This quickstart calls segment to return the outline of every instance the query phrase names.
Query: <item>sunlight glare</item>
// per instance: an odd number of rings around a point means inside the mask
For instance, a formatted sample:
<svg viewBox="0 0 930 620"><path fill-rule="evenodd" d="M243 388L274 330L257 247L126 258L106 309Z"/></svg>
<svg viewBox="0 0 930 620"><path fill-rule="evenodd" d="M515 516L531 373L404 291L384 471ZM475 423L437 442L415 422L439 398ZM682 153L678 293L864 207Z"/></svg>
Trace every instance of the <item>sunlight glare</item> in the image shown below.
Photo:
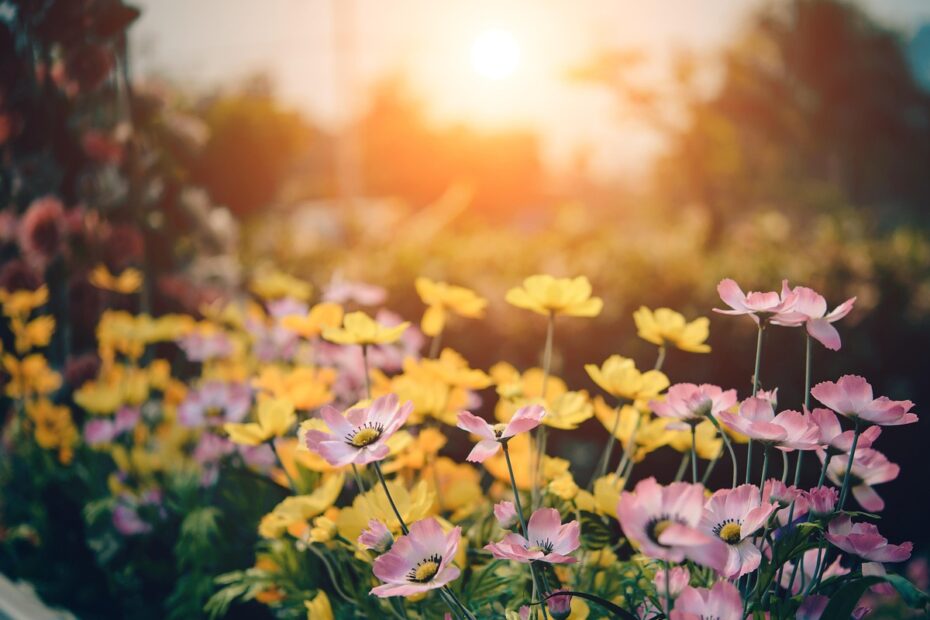
<svg viewBox="0 0 930 620"><path fill-rule="evenodd" d="M511 76L516 70L520 62L521 52L520 48L512 34L506 30L496 29L483 31L474 41L471 51L471 61L473 69L482 76L493 79L501 79Z"/></svg>

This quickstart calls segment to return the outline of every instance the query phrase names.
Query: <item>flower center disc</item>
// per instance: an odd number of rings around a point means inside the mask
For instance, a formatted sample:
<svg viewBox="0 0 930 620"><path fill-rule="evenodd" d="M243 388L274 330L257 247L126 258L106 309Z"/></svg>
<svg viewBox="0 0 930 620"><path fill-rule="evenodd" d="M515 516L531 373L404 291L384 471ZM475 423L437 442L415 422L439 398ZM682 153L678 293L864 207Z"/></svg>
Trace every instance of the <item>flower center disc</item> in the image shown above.
<svg viewBox="0 0 930 620"><path fill-rule="evenodd" d="M665 518L667 519L662 519L655 522L651 529L651 538L656 544L663 545L658 541L663 532L667 530L671 525L676 524L674 520Z"/></svg>
<svg viewBox="0 0 930 620"><path fill-rule="evenodd" d="M741 541L741 528L740 523L732 522L726 524L720 529L719 536L720 538L729 544L735 544Z"/></svg>
<svg viewBox="0 0 930 620"><path fill-rule="evenodd" d="M428 560L417 567L414 572L413 580L421 583L430 581L436 574L439 568L439 564L433 560Z"/></svg>
<svg viewBox="0 0 930 620"><path fill-rule="evenodd" d="M364 447L369 445L375 441L380 437L381 433L379 430L372 428L363 428L356 433L351 439L351 445L358 447Z"/></svg>

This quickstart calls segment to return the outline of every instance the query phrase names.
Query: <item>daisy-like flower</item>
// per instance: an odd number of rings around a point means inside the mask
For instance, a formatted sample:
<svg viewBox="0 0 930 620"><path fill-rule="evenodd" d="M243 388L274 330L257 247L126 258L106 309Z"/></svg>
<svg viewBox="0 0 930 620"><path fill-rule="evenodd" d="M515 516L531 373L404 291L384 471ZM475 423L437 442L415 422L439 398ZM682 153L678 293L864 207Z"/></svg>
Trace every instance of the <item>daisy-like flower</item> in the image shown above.
<svg viewBox="0 0 930 620"><path fill-rule="evenodd" d="M884 501L872 487L877 484L891 481L897 478L900 472L900 467L896 464L891 462L879 451L872 449L857 449L853 459L851 470L847 475L848 454L840 454L832 456L827 467L827 476L835 484L841 487L848 474L850 478L849 485L850 491L863 509L872 512L878 512L884 509ZM822 462L826 455L819 451L818 455Z"/></svg>
<svg viewBox="0 0 930 620"><path fill-rule="evenodd" d="M639 337L658 346L664 346L669 343L681 350L696 353L709 353L711 349L706 343L709 333L709 319L705 317L700 317L690 322L686 321L683 315L668 308L659 308L653 311L642 305L633 315Z"/></svg>
<svg viewBox="0 0 930 620"><path fill-rule="evenodd" d="M743 602L739 592L733 584L727 581L718 581L710 589L689 587L685 588L675 602L674 608L670 614L670 620L701 620L705 619L738 620L743 617Z"/></svg>
<svg viewBox="0 0 930 620"><path fill-rule="evenodd" d="M833 487L824 486L813 488L806 492L806 496L809 503L811 514L820 516L828 515L833 513L837 504L839 495L837 489Z"/></svg>
<svg viewBox="0 0 930 620"><path fill-rule="evenodd" d="M448 312L467 318L482 318L488 301L468 288L448 284L444 282L437 282L425 277L418 277L415 282L416 291L427 308L421 322L421 330L428 336L434 337L443 331Z"/></svg>
<svg viewBox="0 0 930 620"><path fill-rule="evenodd" d="M373 569L374 575L384 583L372 589L370 593L380 597L407 596L422 593L441 587L458 578L460 571L452 562L456 554L461 536L461 527L455 527L448 534L444 533L438 521L434 517L412 523L409 534L399 537L388 552L375 559Z"/></svg>
<svg viewBox="0 0 930 620"><path fill-rule="evenodd" d="M641 372L637 369L633 360L617 355L611 355L600 367L595 364L585 364L585 370L594 382L606 392L615 397L633 400L653 398L669 386L669 381L666 375L660 371L652 370Z"/></svg>
<svg viewBox="0 0 930 620"><path fill-rule="evenodd" d="M666 428L681 430L687 430L692 425L698 424L709 416L717 417L720 413L729 409L737 402L736 390L732 389L724 391L718 386L707 384L698 385L690 383L680 383L670 387L663 401L650 401L649 406L657 416L676 420L668 424Z"/></svg>
<svg viewBox="0 0 930 620"><path fill-rule="evenodd" d="M387 327L376 321L363 312L358 311L345 314L342 327L330 327L322 329L322 337L326 340L338 344L375 345L388 344L398 341L409 326L410 322L404 322L392 327Z"/></svg>
<svg viewBox="0 0 930 620"><path fill-rule="evenodd" d="M228 434L230 439L235 443L250 446L257 446L276 437L282 437L296 421L293 405L283 400L268 398L260 399L258 403L257 422L249 423L226 423L223 428Z"/></svg>
<svg viewBox="0 0 930 620"><path fill-rule="evenodd" d="M371 519L368 524L368 528L362 531L357 540L358 544L364 548L378 553L382 553L390 549L394 542L393 536L391 532L384 523L377 519Z"/></svg>
<svg viewBox="0 0 930 620"><path fill-rule="evenodd" d="M814 290L807 287L799 287L789 290L786 280L783 284L782 299L793 294L795 301L791 308L775 315L771 320L772 324L791 327L805 325L808 334L829 349L835 351L839 350L841 346L841 338L833 323L845 317L852 310L856 297L847 300L833 310L828 312L826 299Z"/></svg>
<svg viewBox="0 0 930 620"><path fill-rule="evenodd" d="M662 487L651 477L638 482L633 492L622 492L617 505L617 515L625 536L638 546L640 551L647 556L671 562L680 562L687 558L699 564L722 570L726 565L728 554L727 546L719 539L704 532L700 527L704 504L704 485L678 482Z"/></svg>
<svg viewBox="0 0 930 620"><path fill-rule="evenodd" d="M594 317L601 313L603 303L600 298L591 296L592 290L589 280L584 276L573 278L558 278L548 275L534 275L525 279L522 286L510 289L506 295L506 301L513 306L547 316L558 315L585 317Z"/></svg>
<svg viewBox="0 0 930 620"><path fill-rule="evenodd" d="M182 403L178 407L178 420L182 425L190 427L201 427L205 425L216 425L228 422L241 422L248 412L251 402L251 393L247 385L240 383L228 383L223 381L214 380L203 383L200 387L189 392Z"/></svg>
<svg viewBox="0 0 930 620"><path fill-rule="evenodd" d="M717 291L721 298L730 308L729 310L713 308L715 312L730 315L749 315L757 324L773 316L788 312L793 308L797 298L796 294L788 289L784 282L781 295L777 292L754 292L744 293L734 280L728 278L723 280L718 284Z"/></svg>
<svg viewBox="0 0 930 620"><path fill-rule="evenodd" d="M819 435L818 428L808 416L796 411L789 410L783 411L776 415L770 401L756 397L749 397L741 403L738 415L730 412L720 412L719 419L730 428L755 440L783 451L804 450L813 450L817 448Z"/></svg>
<svg viewBox="0 0 930 620"><path fill-rule="evenodd" d="M917 422L918 416L909 410L914 406L911 401L894 401L884 396L874 399L872 387L863 377L854 375L844 375L835 382L822 382L812 388L811 393L818 401L839 414L849 418L861 420L866 423L884 426L904 425Z"/></svg>
<svg viewBox="0 0 930 620"><path fill-rule="evenodd" d="M517 434L531 430L537 427L545 414L543 407L538 405L530 405L519 408L508 423L491 425L483 419L466 411L459 412L457 427L481 437L479 441L465 459L470 462L482 462L497 453L502 444Z"/></svg>
<svg viewBox="0 0 930 620"><path fill-rule="evenodd" d="M497 521L501 528L506 529L512 529L518 522L518 516L513 502L507 501L503 501L494 505L493 512Z"/></svg>
<svg viewBox="0 0 930 620"><path fill-rule="evenodd" d="M492 553L495 558L528 563L535 561L557 564L577 562L570 554L580 546L580 524L575 520L562 525L559 511L553 508L539 508L532 514L527 524L527 537L514 533L509 533L500 542L487 544L484 548Z"/></svg>
<svg viewBox="0 0 930 620"><path fill-rule="evenodd" d="M776 517L782 526L787 525L789 515L796 522L807 514L809 507L807 494L794 486L789 486L774 478L764 482L762 490L762 501L777 504L778 508Z"/></svg>
<svg viewBox="0 0 930 620"><path fill-rule="evenodd" d="M802 583L807 584L815 575L815 570L819 570L819 566L823 553L816 548L805 551L802 557L798 572L792 582L792 575L795 571L793 563L786 563L784 570L780 571L781 579L780 583L781 587L787 590L790 583L792 596L801 592ZM850 570L842 566L838 556L835 561L824 569L822 579L848 574ZM804 576L799 575L802 571Z"/></svg>
<svg viewBox="0 0 930 620"><path fill-rule="evenodd" d="M822 448L833 453L847 453L851 450L854 434L852 430L843 431L837 415L833 411L823 408L817 408L810 413L812 421L819 427L819 442ZM860 433L856 450L870 448L882 431L881 426L871 426Z"/></svg>
<svg viewBox="0 0 930 620"><path fill-rule="evenodd" d="M304 438L307 448L323 457L331 466L343 466L351 464L362 465L382 460L387 457L390 451L387 441L393 434L403 426L413 409L413 404L409 401L401 406L398 397L394 394L388 394L373 401L370 406L350 409L344 416L335 408L327 406L321 409L321 416L332 433L312 429L306 432Z"/></svg>
<svg viewBox="0 0 930 620"><path fill-rule="evenodd" d="M705 505L700 524L704 531L712 534L727 544L727 560L722 572L723 576L730 578L738 577L756 570L761 562L761 553L752 538L765 524L777 508L775 504L761 502L758 489L755 485L745 484L732 489L722 489L714 493Z"/></svg>
<svg viewBox="0 0 930 620"><path fill-rule="evenodd" d="M869 523L853 523L850 517L846 515L842 515L831 521L825 536L828 541L843 551L873 562L901 562L906 560L910 557L913 545L910 541L898 545L889 544L886 538L881 536L876 526Z"/></svg>
<svg viewBox="0 0 930 620"><path fill-rule="evenodd" d="M127 268L117 275L112 274L102 262L96 266L90 274L89 279L90 283L94 286L101 289L121 294L131 294L137 292L141 287L143 280L142 274L138 269L132 268Z"/></svg>

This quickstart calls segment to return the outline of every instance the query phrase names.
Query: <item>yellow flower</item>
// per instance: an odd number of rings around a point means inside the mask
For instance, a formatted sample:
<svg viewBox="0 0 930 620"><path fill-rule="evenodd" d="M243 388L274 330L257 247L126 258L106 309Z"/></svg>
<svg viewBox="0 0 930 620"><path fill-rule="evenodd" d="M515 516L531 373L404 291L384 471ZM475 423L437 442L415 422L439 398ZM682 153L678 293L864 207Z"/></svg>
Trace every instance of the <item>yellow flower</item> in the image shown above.
<svg viewBox="0 0 930 620"><path fill-rule="evenodd" d="M578 391L576 392L566 392L551 400L546 406L546 414L541 421L547 426L564 430L573 430L580 424L593 416L593 409L586 391Z"/></svg>
<svg viewBox="0 0 930 620"><path fill-rule="evenodd" d="M87 382L74 393L74 400L76 404L88 412L99 415L106 415L114 413L124 402L122 386L118 378L111 375L107 377L101 377L96 380Z"/></svg>
<svg viewBox="0 0 930 620"><path fill-rule="evenodd" d="M319 336L325 328L336 328L342 323L344 312L343 308L339 304L328 302L323 302L312 307L307 316L288 315L283 318L281 324L286 328L308 339Z"/></svg>
<svg viewBox="0 0 930 620"><path fill-rule="evenodd" d="M11 319L10 327L15 337L15 348L18 353L24 353L33 348L48 346L56 326L55 319L51 316L40 316L28 322L23 321L20 317L16 316Z"/></svg>
<svg viewBox="0 0 930 620"><path fill-rule="evenodd" d="M406 468L413 470L420 470L433 459L447 442L447 438L437 429L430 427L423 427L415 438L411 437L409 442L405 442L403 449L399 451L394 459L383 466L383 470L388 473L393 473ZM394 436L403 433L410 438L408 433L401 431Z"/></svg>
<svg viewBox="0 0 930 620"><path fill-rule="evenodd" d="M566 501L570 501L578 494L579 488L570 473L566 473L559 476L550 482L547 488L549 492Z"/></svg>
<svg viewBox="0 0 930 620"><path fill-rule="evenodd" d="M62 463L69 463L73 454L72 447L78 439L78 432L72 420L69 407L55 405L47 399L43 398L27 404L26 412L35 425L35 439L37 444L44 449L59 449L59 457Z"/></svg>
<svg viewBox="0 0 930 620"><path fill-rule="evenodd" d="M315 409L332 401L334 397L331 388L336 379L335 369L327 368L299 367L289 371L277 366L266 366L260 372L259 376L253 381L253 385L259 390L267 393L272 397L289 401L298 409L305 410Z"/></svg>
<svg viewBox="0 0 930 620"><path fill-rule="evenodd" d="M615 397L636 400L653 398L669 386L669 380L665 374L656 370L651 370L641 373L635 366L634 360L617 355L611 355L600 368L595 364L586 364L585 369L593 381L605 391Z"/></svg>
<svg viewBox="0 0 930 620"><path fill-rule="evenodd" d="M337 533L336 522L328 516L324 515L313 520L313 525L308 534L308 542L315 543L325 543L330 541Z"/></svg>
<svg viewBox="0 0 930 620"><path fill-rule="evenodd" d="M224 428L233 442L244 445L256 446L273 438L283 436L296 421L293 404L283 400L271 398L262 398L258 400L257 413L258 423L226 423Z"/></svg>
<svg viewBox="0 0 930 620"><path fill-rule="evenodd" d="M594 414L608 432L612 434L625 446L630 439L637 422L649 416L632 405L623 405L619 412L619 421L617 417L618 413L616 408L610 406L599 396L594 399Z"/></svg>
<svg viewBox="0 0 930 620"><path fill-rule="evenodd" d="M142 275L139 270L132 268L127 268L118 275L112 274L104 264L99 264L91 273L89 279L90 283L98 288L122 294L131 294L136 292L141 288L142 282Z"/></svg>
<svg viewBox="0 0 930 620"><path fill-rule="evenodd" d="M325 328L322 333L323 338L331 342L347 345L352 344L362 345L387 344L397 341L411 323L405 322L393 327L387 327L380 324L363 312L357 311L345 315L342 328L334 327Z"/></svg>
<svg viewBox="0 0 930 620"><path fill-rule="evenodd" d="M506 301L514 306L548 316L558 314L570 316L593 317L601 313L603 303L600 298L591 296L592 289L589 280L583 276L572 278L557 278L547 275L534 275L525 279L522 286L510 289L506 295Z"/></svg>
<svg viewBox="0 0 930 620"><path fill-rule="evenodd" d="M533 478L533 459L535 459L535 447L528 433L522 433L515 436L508 442L508 446L517 486L519 490L528 490L532 488ZM542 464L542 481L547 482L567 473L570 465L566 459L544 456ZM484 461L483 465L496 479L504 483L510 489L511 483L505 458L502 452L498 453Z"/></svg>
<svg viewBox="0 0 930 620"><path fill-rule="evenodd" d="M312 599L304 602L307 612L307 620L334 620L334 615L328 598L326 594L323 590L319 590L317 595Z"/></svg>
<svg viewBox="0 0 930 620"><path fill-rule="evenodd" d="M259 297L265 300L273 300L287 297L303 301L310 298L312 291L312 286L308 283L276 270L271 270L262 273L253 278L250 284L250 290Z"/></svg>
<svg viewBox="0 0 930 620"><path fill-rule="evenodd" d="M617 507L624 481L623 478L619 477L614 474L609 474L596 479L594 486L594 491L595 505L597 512L616 518L617 514Z"/></svg>
<svg viewBox="0 0 930 620"><path fill-rule="evenodd" d="M370 519L379 519L395 534L400 533L400 525L387 499L384 490L380 485L376 485L366 492L355 497L351 506L343 509L336 520L339 534L350 541L355 541L363 529L367 528ZM412 523L429 515L435 499L425 480L421 480L410 490L400 481L395 479L386 482L398 510L406 523Z"/></svg>
<svg viewBox="0 0 930 620"><path fill-rule="evenodd" d="M9 317L18 316L23 317L27 316L35 309L47 303L48 299L48 289L46 285L43 285L34 291L26 290L18 290L11 293L5 289L0 289L0 303L3 307L3 314Z"/></svg>
<svg viewBox="0 0 930 620"><path fill-rule="evenodd" d="M404 373L412 373L421 372L424 378L436 379L451 386L472 389L484 389L492 384L491 377L479 369L470 368L466 359L451 348L444 348L438 359L422 359L418 366L411 358L404 362Z"/></svg>
<svg viewBox="0 0 930 620"><path fill-rule="evenodd" d="M293 523L304 524L311 518L320 514L333 505L343 488L345 476L341 471L324 476L319 484L311 494L287 497L282 501L267 515L262 520L259 527L259 534L265 538L279 538Z"/></svg>
<svg viewBox="0 0 930 620"><path fill-rule="evenodd" d="M723 447L723 441L718 437L716 428L710 420L704 420L695 427L696 450L699 458L707 460L713 459L719 456ZM691 451L691 430L681 430L679 431L670 431L666 443L675 450L684 453Z"/></svg>
<svg viewBox="0 0 930 620"><path fill-rule="evenodd" d="M466 318L482 318L488 301L469 289L441 282L435 282L425 277L418 277L415 282L416 291L427 308L421 322L421 328L424 334L434 337L443 331L445 324L447 310Z"/></svg>
<svg viewBox="0 0 930 620"><path fill-rule="evenodd" d="M448 457L440 457L435 460L422 471L422 479L427 481L434 493L435 501L433 507L434 512L447 511L452 513L450 518L454 521L461 520L473 512L485 499L480 483L480 472L467 463L457 463Z"/></svg>
<svg viewBox="0 0 930 620"><path fill-rule="evenodd" d="M50 368L45 357L39 354L30 354L21 360L9 354L5 354L2 359L4 368L9 376L5 389L5 394L11 398L25 398L32 395L45 395L58 389L62 382L61 376Z"/></svg>
<svg viewBox="0 0 930 620"><path fill-rule="evenodd" d="M500 397L495 409L495 416L501 422L507 422L520 407L531 404L541 404L547 411L542 421L545 425L562 430L572 430L594 414L587 391L568 391L565 383L561 378L549 376L546 386L547 398L542 400L542 390L543 370L538 368L529 369L521 375L510 365L504 362L500 362L491 368L491 374L497 383L497 391Z"/></svg>
<svg viewBox="0 0 930 620"><path fill-rule="evenodd" d="M633 315L639 337L658 346L664 346L669 343L684 351L699 353L707 353L711 351L711 347L705 343L709 335L709 319L701 316L688 324L682 314L668 308L659 308L653 311L642 305Z"/></svg>

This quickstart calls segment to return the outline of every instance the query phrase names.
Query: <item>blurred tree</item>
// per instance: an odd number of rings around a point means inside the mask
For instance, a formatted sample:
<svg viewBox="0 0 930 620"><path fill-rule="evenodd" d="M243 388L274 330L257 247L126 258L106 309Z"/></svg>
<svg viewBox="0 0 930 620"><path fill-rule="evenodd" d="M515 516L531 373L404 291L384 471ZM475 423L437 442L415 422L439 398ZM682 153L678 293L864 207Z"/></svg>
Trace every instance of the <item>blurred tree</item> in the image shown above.
<svg viewBox="0 0 930 620"><path fill-rule="evenodd" d="M211 134L194 172L195 180L206 187L215 201L227 206L238 215L245 215L266 207L274 200L281 185L294 170L300 157L306 153L315 131L299 113L286 110L274 99L271 87L265 78L258 77L248 81L238 93L217 96L205 102L202 112Z"/></svg>

